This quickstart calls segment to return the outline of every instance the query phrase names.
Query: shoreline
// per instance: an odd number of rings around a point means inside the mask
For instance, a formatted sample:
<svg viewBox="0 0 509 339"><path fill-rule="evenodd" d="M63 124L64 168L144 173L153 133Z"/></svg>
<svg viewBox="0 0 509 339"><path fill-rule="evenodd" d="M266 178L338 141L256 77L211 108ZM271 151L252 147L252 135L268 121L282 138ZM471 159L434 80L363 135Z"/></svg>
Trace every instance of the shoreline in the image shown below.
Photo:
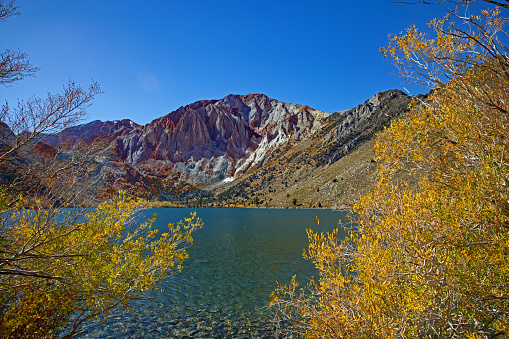
<svg viewBox="0 0 509 339"><path fill-rule="evenodd" d="M265 209L286 210L292 209L307 210L327 210L340 212L344 212L355 213L351 209L345 208L340 208L318 207L261 207L239 206L171 206L165 205L167 206L152 206L148 209L159 208L172 208L179 209L183 208L196 209L217 209L221 208L228 209Z"/></svg>

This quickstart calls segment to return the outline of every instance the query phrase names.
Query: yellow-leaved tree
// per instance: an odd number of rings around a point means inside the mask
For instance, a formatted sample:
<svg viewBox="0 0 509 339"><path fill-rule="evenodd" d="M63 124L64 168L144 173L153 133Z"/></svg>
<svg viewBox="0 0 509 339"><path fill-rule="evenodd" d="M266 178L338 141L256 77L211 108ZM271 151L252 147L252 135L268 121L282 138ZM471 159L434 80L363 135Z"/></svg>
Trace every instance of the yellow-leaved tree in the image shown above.
<svg viewBox="0 0 509 339"><path fill-rule="evenodd" d="M296 334L312 338L445 338L458 337L485 338L506 337L509 333L509 63L506 25L508 21L499 8L486 6L480 13L473 15L469 11L474 1L449 1L454 6L443 19L432 20L427 33L414 27L390 38L390 46L381 49L385 56L391 59L407 79L421 81L434 89L426 98L414 101L410 112L378 135L375 147L378 164L378 184L372 192L362 198L354 208L358 218L345 239L338 239L337 232L322 234L309 233L309 248L305 256L315 264L320 276L303 289L294 280L289 286L281 286L274 292L272 303L279 321L290 321Z"/></svg>
<svg viewBox="0 0 509 339"><path fill-rule="evenodd" d="M22 205L23 200L3 214L0 250L2 255L0 259L0 299L1 311L0 336L4 338L53 336L57 333L65 337L73 337L79 334L79 325L109 311L116 306L128 306L129 299L139 297L141 293L156 288L155 283L179 272L187 255L185 249L192 241L192 232L202 224L195 214L176 224L170 224L168 232L157 235L158 231L151 229L154 218L142 223L137 222L136 213L149 206L143 199L129 198L123 191L117 195L88 212L80 208L49 208L35 204L28 208Z"/></svg>
<svg viewBox="0 0 509 339"><path fill-rule="evenodd" d="M179 272L187 255L185 250L192 242L192 233L203 224L195 214L176 224L169 224L168 231L161 234L152 229L153 219L140 223L140 211L149 207L148 201L131 197L125 192L120 192L113 198L100 204L95 208L89 208L101 186L100 162L110 156L101 140L86 145L81 143L53 147L43 142L43 138L75 124L86 115L86 108L100 89L96 82L86 89L70 81L59 94L50 94L45 98L32 97L12 108L5 104L0 113L0 338L41 338L58 336L70 338L80 335L80 324L108 312L115 307L128 307L128 301L155 287L157 282ZM31 65L27 53L8 50L0 54L0 85L9 85L28 76L32 76L37 69ZM0 22L19 12L12 0L6 3L0 0Z"/></svg>

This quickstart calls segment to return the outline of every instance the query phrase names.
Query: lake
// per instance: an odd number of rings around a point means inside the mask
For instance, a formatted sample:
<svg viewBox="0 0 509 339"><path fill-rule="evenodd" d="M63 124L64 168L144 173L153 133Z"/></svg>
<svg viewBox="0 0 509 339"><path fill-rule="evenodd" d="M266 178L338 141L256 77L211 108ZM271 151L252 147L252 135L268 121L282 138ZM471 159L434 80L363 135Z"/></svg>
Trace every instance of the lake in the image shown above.
<svg viewBox="0 0 509 339"><path fill-rule="evenodd" d="M311 228L315 231L332 231L338 224L339 219L347 221L347 213L321 209L238 209L218 208L186 209L160 208L146 211L147 216L157 213L156 227L166 232L168 222L178 222L195 210L205 225L194 234L194 245L188 249L189 256L181 274L159 284L164 289L162 293L149 293L151 300L132 302L129 312L123 313L119 310L111 314L103 325L87 324L86 329L90 332L81 338L273 338L272 315L266 307L270 300L269 294L276 288L276 282L288 283L294 274L304 284L316 273L311 263L304 260L302 254L307 245L306 229ZM317 216L321 220L318 227L316 220Z"/></svg>

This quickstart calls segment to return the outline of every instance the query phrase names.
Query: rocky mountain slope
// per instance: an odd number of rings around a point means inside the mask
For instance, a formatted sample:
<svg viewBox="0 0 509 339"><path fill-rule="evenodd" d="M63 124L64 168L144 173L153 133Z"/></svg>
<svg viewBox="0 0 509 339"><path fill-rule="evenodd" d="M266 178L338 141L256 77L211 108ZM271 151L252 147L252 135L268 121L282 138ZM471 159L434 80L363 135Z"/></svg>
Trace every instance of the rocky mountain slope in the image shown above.
<svg viewBox="0 0 509 339"><path fill-rule="evenodd" d="M391 121L405 112L411 97L398 90L392 90L376 94L364 103L352 109L331 114L320 122L323 127L301 142L288 141L266 155L264 161L251 168L247 173L230 184L211 189L217 193L217 200L233 204L248 205L258 205L270 207L290 207L294 206L315 207L323 206L334 207L348 207L373 187L376 165L374 161L373 140L376 133L389 125Z"/></svg>
<svg viewBox="0 0 509 339"><path fill-rule="evenodd" d="M109 122L96 121L64 130L58 136L49 136L42 140L46 146L42 148L72 145L79 141L89 143L100 136L111 152L111 156L98 159L103 188L98 198L106 198L119 189L125 189L136 195L144 195L152 199L179 200L199 199L202 204L223 205L227 203L245 205L263 205L272 207L333 205L332 201L338 201L337 196L327 198L322 194L307 193L301 198L297 192L304 187L303 183L312 181L326 173L348 154L354 163L361 158L368 165L362 173L371 171L372 167L369 142L377 131L388 125L392 119L404 112L411 98L397 89L377 94L356 108L336 113L325 113L306 106L278 101L261 94L229 95L219 100L203 100L180 108L144 126L140 126L129 120ZM346 177L359 177L362 170L347 166L351 173L336 180L345 182ZM330 192L324 182L312 186L312 192ZM365 149L359 159L350 155L361 146Z"/></svg>
<svg viewBox="0 0 509 339"><path fill-rule="evenodd" d="M218 101L200 101L177 110L146 125L116 139L116 149L121 161L135 167L143 174L158 177L163 177L179 175L179 178L193 184L208 183L239 175L264 158L266 152L289 140L304 140L327 114L300 105L284 103L259 94L253 95L230 95Z"/></svg>
<svg viewBox="0 0 509 339"><path fill-rule="evenodd" d="M96 139L103 137L109 142L113 141L119 136L130 133L134 129L142 127L129 119L125 119L120 121L108 121L104 122L97 120L88 123L68 128L57 135L46 136L42 141L54 147L68 147L73 145L79 141L89 144Z"/></svg>

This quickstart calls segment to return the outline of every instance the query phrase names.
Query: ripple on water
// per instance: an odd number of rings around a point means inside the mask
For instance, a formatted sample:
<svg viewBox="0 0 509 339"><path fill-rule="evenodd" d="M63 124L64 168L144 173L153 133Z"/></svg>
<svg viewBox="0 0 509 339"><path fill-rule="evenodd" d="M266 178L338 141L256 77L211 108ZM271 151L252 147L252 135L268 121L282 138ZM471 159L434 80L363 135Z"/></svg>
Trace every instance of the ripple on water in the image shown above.
<svg viewBox="0 0 509 339"><path fill-rule="evenodd" d="M274 330L271 323L272 315L266 306L270 300L269 295L276 286L276 281L288 282L295 273L303 283L315 273L311 264L302 259L302 251L307 245L306 227L316 228L316 216L320 218L320 229L329 231L337 226L339 218L345 219L345 214L323 210L275 210L225 209L197 209L206 226L194 235L194 245L188 251L190 256L181 275L160 283L163 293L149 293L150 300L131 302L130 311L123 313L121 309L115 311L100 325L99 320L83 325L83 329L90 331L81 338L274 338ZM157 209L158 218L154 226L163 228L168 222L174 222L188 216L191 210L185 209Z"/></svg>

